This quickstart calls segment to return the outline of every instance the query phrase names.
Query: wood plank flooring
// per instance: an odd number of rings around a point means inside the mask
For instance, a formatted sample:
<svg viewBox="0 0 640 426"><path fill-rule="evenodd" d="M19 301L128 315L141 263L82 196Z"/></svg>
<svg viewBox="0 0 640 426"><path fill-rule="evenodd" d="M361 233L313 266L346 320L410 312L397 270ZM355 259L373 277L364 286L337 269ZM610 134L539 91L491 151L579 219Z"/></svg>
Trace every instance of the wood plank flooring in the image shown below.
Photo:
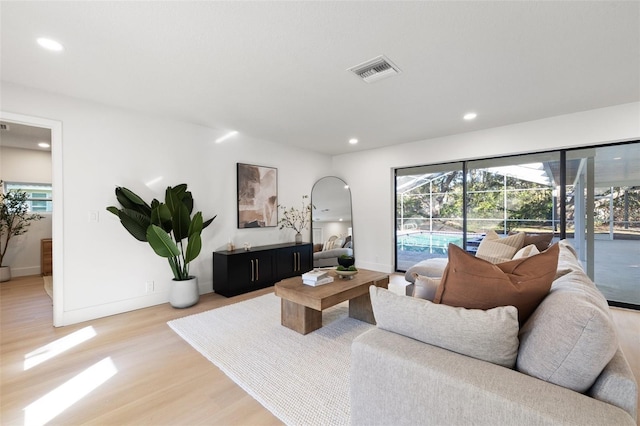
<svg viewBox="0 0 640 426"><path fill-rule="evenodd" d="M23 425L26 420L41 419L57 425L91 424L110 425L277 425L282 423L165 325L169 320L230 304L273 291L273 287L229 299L213 294L204 295L196 306L181 311L166 304L62 328L53 328L51 299L45 294L41 276L16 277L11 281L0 284L1 370L0 393L1 400L0 425ZM612 308L622 346L636 377L640 382L640 312ZM39 358L57 352L48 345L66 343L78 336L86 336L86 340L79 342L51 358L33 366ZM97 368L112 363L116 372L111 377ZM84 371L93 373L88 380L78 383ZM103 377L103 384L91 383L96 377ZM96 386L82 397L80 390ZM391 279L402 279L398 274ZM70 400L76 394L77 401Z"/></svg>
<svg viewBox="0 0 640 426"><path fill-rule="evenodd" d="M118 371L112 377L51 419L51 424L67 425L82 424L121 425L281 425L280 421L183 340L166 325L167 321L233 303L270 292L273 288L229 299L213 294L204 295L195 307L179 310L166 304L62 328L52 328L52 302L44 291L42 278L37 276L15 278L0 285L1 331L1 425L23 425L26 416L49 417L69 401L53 399L55 406L40 408L33 415L24 409L36 401L47 401L55 395L50 393L81 373L108 358ZM63 342L88 331L95 331L95 336L24 372L25 355L54 342ZM73 391L64 391L70 397Z"/></svg>

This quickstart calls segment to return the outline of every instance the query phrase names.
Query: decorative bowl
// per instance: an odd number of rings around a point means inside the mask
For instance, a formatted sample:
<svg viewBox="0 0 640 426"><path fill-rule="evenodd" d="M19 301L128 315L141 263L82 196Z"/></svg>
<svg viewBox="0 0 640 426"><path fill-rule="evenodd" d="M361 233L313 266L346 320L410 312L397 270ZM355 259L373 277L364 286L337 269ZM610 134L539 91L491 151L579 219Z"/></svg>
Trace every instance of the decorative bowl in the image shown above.
<svg viewBox="0 0 640 426"><path fill-rule="evenodd" d="M344 279L350 279L359 272L357 271L343 271L337 270L335 271L337 275Z"/></svg>
<svg viewBox="0 0 640 426"><path fill-rule="evenodd" d="M347 257L343 257L341 256L337 258L339 265L343 266L343 267L347 268L355 264L355 260L354 257L351 256Z"/></svg>

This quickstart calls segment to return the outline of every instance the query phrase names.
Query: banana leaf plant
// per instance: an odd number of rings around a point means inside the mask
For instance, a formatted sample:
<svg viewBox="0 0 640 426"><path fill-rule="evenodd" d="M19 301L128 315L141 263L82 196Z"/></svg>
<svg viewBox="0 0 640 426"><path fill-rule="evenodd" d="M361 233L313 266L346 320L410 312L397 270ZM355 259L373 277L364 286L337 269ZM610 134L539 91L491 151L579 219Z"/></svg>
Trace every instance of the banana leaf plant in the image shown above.
<svg viewBox="0 0 640 426"><path fill-rule="evenodd" d="M148 242L157 255L167 258L176 281L181 281L193 278L189 274L189 263L198 257L202 247L201 234L203 229L210 225L216 216L204 222L202 213L198 211L192 217L193 207L193 197L186 184L166 188L164 204L154 198L150 205L129 189L122 187L116 187L115 192L118 201L123 208L118 208L114 206L107 207L108 211L119 217L121 223L128 232L139 241Z"/></svg>

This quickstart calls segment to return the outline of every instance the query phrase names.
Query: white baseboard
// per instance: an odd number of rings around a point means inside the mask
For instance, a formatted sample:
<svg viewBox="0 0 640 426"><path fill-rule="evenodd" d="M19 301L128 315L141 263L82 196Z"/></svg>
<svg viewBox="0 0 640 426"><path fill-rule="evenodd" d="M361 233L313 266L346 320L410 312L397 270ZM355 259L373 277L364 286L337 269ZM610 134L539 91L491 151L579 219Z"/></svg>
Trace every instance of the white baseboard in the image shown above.
<svg viewBox="0 0 640 426"><path fill-rule="evenodd" d="M21 267L17 268L11 267L11 276L14 277L26 276L35 275L39 275L41 274L41 270L40 266L33 266L29 267Z"/></svg>
<svg viewBox="0 0 640 426"><path fill-rule="evenodd" d="M162 304L169 301L169 291L156 291L143 296L125 300L69 311L64 311L62 320L60 325L64 326L92 320L100 318L119 314ZM202 282L198 282L200 295L212 292L212 281Z"/></svg>
<svg viewBox="0 0 640 426"><path fill-rule="evenodd" d="M387 273L392 273L394 272L393 268L390 265L386 264L377 263L369 262L361 262L357 261L356 267L375 271Z"/></svg>

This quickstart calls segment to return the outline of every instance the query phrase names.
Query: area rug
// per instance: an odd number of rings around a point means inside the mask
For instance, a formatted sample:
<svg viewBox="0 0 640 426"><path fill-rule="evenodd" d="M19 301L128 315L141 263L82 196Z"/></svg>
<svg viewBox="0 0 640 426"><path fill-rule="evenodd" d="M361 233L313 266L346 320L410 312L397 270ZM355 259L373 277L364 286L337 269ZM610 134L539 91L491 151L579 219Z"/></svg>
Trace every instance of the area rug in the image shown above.
<svg viewBox="0 0 640 426"><path fill-rule="evenodd" d="M250 300L167 322L173 330L284 423L290 425L347 425L350 421L349 377L350 347L353 339L374 326L348 317L348 305L344 303L323 311L323 327L305 336L280 325L280 299L271 293Z"/></svg>

